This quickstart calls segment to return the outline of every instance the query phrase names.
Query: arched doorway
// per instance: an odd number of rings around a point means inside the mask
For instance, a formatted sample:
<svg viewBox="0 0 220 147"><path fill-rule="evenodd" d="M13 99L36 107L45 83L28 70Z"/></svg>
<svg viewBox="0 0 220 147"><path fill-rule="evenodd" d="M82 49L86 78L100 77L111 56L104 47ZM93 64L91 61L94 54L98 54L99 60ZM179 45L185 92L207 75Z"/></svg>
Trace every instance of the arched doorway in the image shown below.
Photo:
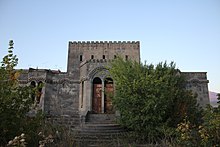
<svg viewBox="0 0 220 147"><path fill-rule="evenodd" d="M112 98L114 94L114 89L113 80L110 78L106 78L104 84L105 84L105 88L104 101L104 112L107 113L113 113L114 111L113 112Z"/></svg>
<svg viewBox="0 0 220 147"><path fill-rule="evenodd" d="M95 113L101 113L102 111L102 80L99 78L97 77L93 79L93 90L92 105L92 111Z"/></svg>
<svg viewBox="0 0 220 147"><path fill-rule="evenodd" d="M31 97L33 104L35 102L35 98L36 94L34 88L35 90L36 84L36 82L35 81L31 81L30 86L32 90Z"/></svg>
<svg viewBox="0 0 220 147"><path fill-rule="evenodd" d="M39 83L38 81L38 88L36 100L37 104L41 103L40 102L41 97L42 93L43 83L41 80Z"/></svg>

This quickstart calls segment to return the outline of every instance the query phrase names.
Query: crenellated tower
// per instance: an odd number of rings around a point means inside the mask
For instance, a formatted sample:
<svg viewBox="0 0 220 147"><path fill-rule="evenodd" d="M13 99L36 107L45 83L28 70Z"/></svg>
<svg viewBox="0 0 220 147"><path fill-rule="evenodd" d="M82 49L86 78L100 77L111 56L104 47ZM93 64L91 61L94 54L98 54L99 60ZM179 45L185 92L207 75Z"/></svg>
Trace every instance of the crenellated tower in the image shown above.
<svg viewBox="0 0 220 147"><path fill-rule="evenodd" d="M116 58L119 54L122 58L136 60L134 61L140 62L140 42L138 41L72 41L74 42L69 42L68 61L67 70L68 74L73 75L74 79L75 78L79 77L79 67L81 63L87 60L94 59L102 59L107 60Z"/></svg>

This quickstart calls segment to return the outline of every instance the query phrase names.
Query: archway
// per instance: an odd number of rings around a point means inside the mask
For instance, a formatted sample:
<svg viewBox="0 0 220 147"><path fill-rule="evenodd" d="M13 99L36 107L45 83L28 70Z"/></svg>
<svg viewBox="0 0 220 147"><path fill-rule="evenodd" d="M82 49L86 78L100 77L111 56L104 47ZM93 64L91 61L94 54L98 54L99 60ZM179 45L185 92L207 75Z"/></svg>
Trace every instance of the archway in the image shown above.
<svg viewBox="0 0 220 147"><path fill-rule="evenodd" d="M36 82L35 81L31 81L30 86L32 90L31 97L33 104L35 101L35 96L36 96L34 88L36 87Z"/></svg>
<svg viewBox="0 0 220 147"><path fill-rule="evenodd" d="M113 108L112 102L112 98L114 94L114 89L113 80L110 78L106 78L104 84L105 84L105 88L104 101L104 112L107 113L114 113Z"/></svg>
<svg viewBox="0 0 220 147"><path fill-rule="evenodd" d="M102 82L100 78L97 77L93 79L93 90L92 105L92 111L95 113L101 113L102 111Z"/></svg>
<svg viewBox="0 0 220 147"><path fill-rule="evenodd" d="M40 102L41 97L42 93L43 83L41 80L39 83L38 81L38 88L36 100L37 104L41 103Z"/></svg>

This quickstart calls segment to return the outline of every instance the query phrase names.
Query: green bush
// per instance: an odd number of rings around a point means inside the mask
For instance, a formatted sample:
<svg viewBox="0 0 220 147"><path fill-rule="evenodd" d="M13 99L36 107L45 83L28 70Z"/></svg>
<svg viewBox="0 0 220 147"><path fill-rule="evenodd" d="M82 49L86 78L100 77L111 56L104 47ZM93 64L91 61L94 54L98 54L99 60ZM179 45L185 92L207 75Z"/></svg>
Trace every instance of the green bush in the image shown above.
<svg viewBox="0 0 220 147"><path fill-rule="evenodd" d="M186 83L184 78L181 74L180 70L176 69L174 64L172 61L169 65L166 63L160 63L155 66L151 64L147 65L140 64L136 62L132 61L125 61L121 58L117 58L117 59L113 61L109 68L110 73L112 76L116 84L115 88L116 88L115 96L113 97L113 101L114 105L121 115L120 120L121 125L126 126L129 130L133 131L136 137L140 142L148 140L148 141L153 142L166 136L165 132L173 135L176 125L181 122L186 114L191 122L197 122L200 114L199 110L196 104L196 96L189 91L184 88Z"/></svg>

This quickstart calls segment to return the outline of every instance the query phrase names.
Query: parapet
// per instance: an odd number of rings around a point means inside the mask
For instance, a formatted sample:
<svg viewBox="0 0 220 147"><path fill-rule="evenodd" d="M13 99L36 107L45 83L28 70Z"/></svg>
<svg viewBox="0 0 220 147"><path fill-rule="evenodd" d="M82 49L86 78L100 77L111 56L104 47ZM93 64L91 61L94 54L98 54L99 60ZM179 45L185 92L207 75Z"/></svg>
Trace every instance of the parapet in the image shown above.
<svg viewBox="0 0 220 147"><path fill-rule="evenodd" d="M140 41L69 41L70 44L140 44Z"/></svg>

